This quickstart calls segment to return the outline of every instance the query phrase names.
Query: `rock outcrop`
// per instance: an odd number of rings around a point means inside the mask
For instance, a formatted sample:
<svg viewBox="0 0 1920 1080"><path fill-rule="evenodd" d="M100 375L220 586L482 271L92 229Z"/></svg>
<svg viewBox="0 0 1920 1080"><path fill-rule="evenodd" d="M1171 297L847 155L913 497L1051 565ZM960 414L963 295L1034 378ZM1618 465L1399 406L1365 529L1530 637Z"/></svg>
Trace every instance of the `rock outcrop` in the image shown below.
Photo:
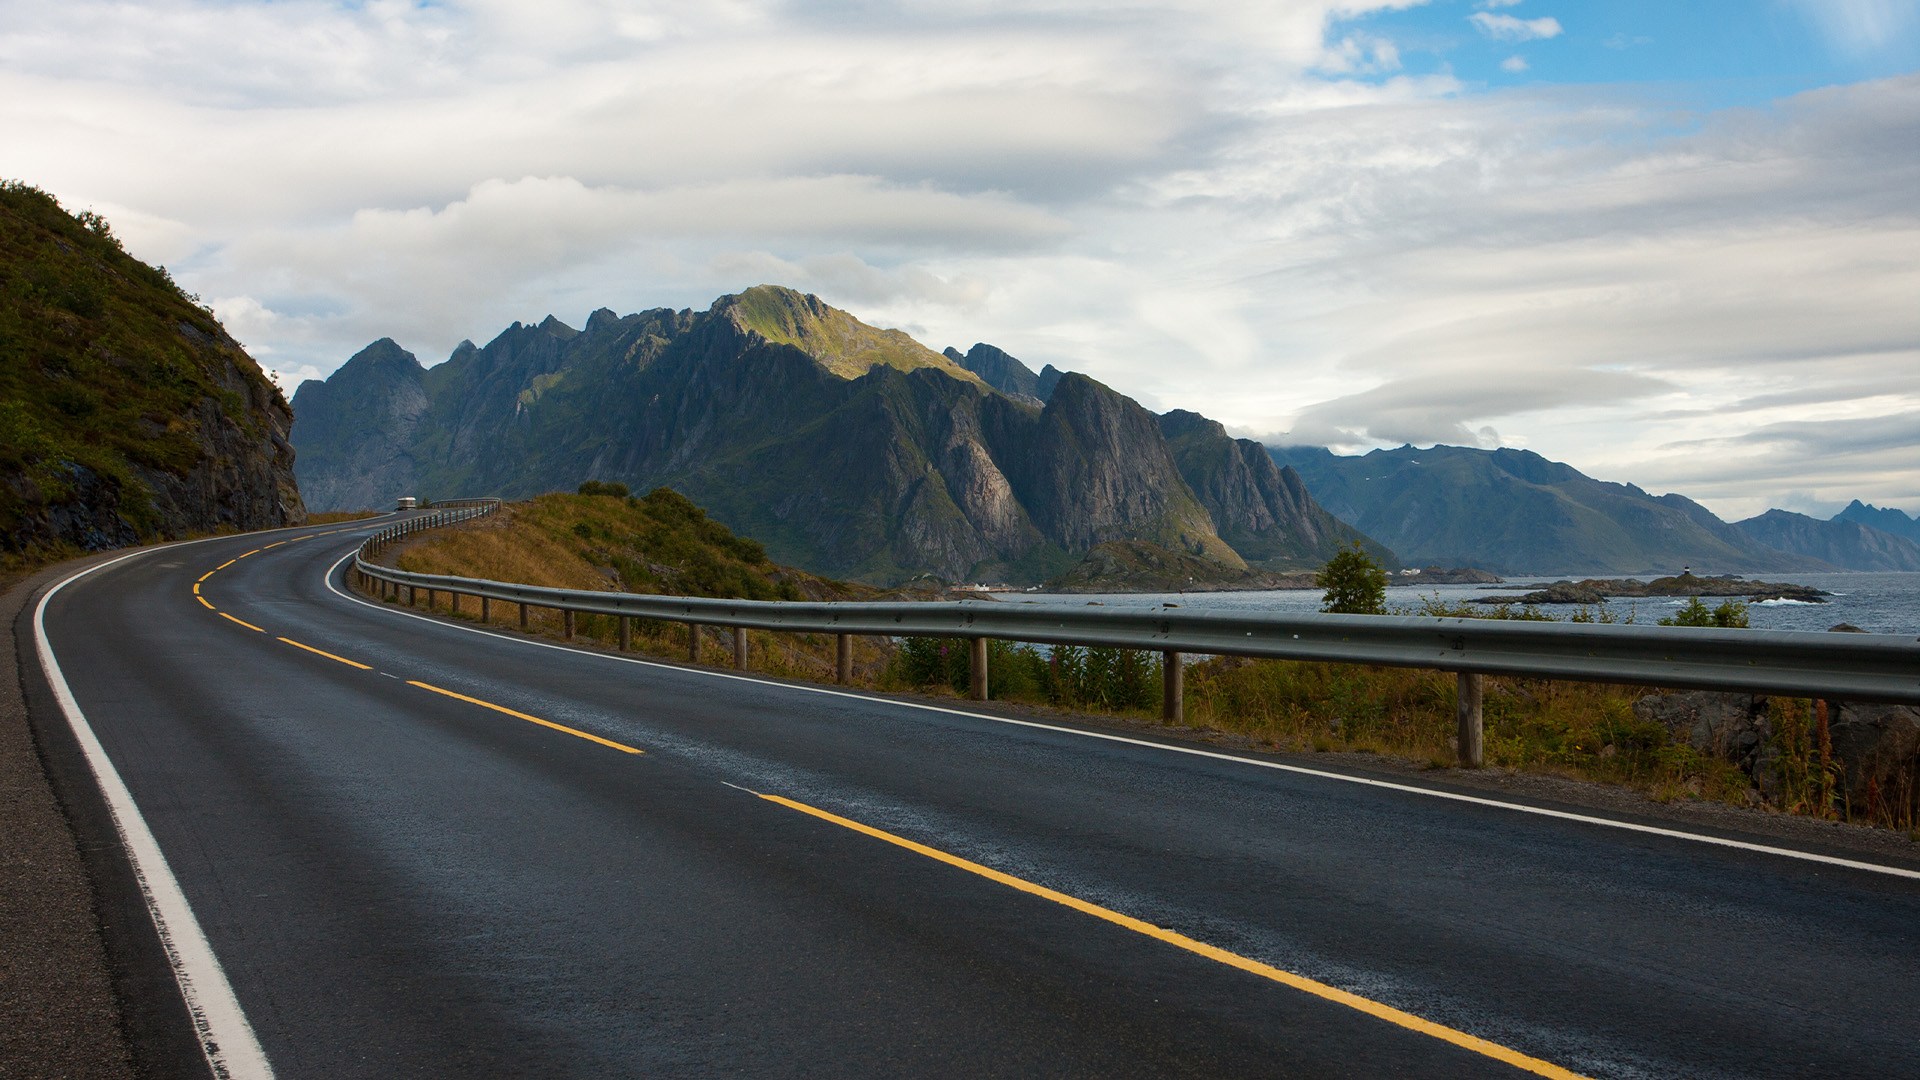
<svg viewBox="0 0 1920 1080"><path fill-rule="evenodd" d="M1842 764L1848 810L1871 820L1910 824L1920 819L1920 710L1911 706L1869 703L1829 703L1829 737L1835 759Z"/></svg>
<svg viewBox="0 0 1920 1080"><path fill-rule="evenodd" d="M1774 754L1767 699L1762 696L1705 691L1647 695L1634 703L1633 710L1638 720L1663 726L1674 740L1688 745L1701 754L1725 759L1756 779L1763 794L1772 799L1776 785L1769 764Z"/></svg>
<svg viewBox="0 0 1920 1080"><path fill-rule="evenodd" d="M0 501L0 550L27 554L66 547L94 550L227 528L242 530L299 524L306 515L294 476L289 405L250 356L164 272L127 256L104 221L90 214L68 216L51 196L21 184L0 185L0 342Z"/></svg>

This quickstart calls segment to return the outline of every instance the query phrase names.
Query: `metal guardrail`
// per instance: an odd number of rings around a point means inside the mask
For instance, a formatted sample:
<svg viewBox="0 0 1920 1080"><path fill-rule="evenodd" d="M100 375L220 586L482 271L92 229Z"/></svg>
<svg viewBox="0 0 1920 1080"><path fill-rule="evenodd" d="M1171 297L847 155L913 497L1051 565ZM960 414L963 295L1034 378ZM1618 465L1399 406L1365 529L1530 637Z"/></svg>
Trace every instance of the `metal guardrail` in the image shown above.
<svg viewBox="0 0 1920 1080"><path fill-rule="evenodd" d="M1180 717L1182 654L1228 655L1438 669L1460 674L1462 758L1478 762L1480 675L1493 674L1816 698L1920 704L1920 637L1895 635L1524 622L1459 618L1301 614L1271 615L1161 608L1086 607L982 601L881 603L749 601L566 590L403 571L370 563L385 533L372 538L353 567L365 583L395 597L404 587L410 605L419 591L467 596L519 605L524 626L528 607L558 609L571 635L575 612L620 617L624 647L630 618L734 628L736 666L745 667L745 629L840 635L841 682L847 681L850 635L948 637L973 641L975 698L985 698L986 640L994 638L1060 645L1105 646L1165 652L1167 718ZM398 535L460 520L424 524L420 517L397 525ZM690 635L692 659L698 659L699 634ZM498 501L467 516L491 513Z"/></svg>

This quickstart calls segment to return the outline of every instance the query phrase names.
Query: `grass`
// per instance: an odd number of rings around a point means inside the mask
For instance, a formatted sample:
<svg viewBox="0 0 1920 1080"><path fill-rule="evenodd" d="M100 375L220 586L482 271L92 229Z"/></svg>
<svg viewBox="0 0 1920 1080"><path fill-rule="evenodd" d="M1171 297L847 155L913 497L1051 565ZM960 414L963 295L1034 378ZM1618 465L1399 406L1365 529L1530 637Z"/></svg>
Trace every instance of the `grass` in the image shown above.
<svg viewBox="0 0 1920 1080"><path fill-rule="evenodd" d="M360 511L339 511L313 514L309 514L306 523L310 525L324 525L363 520L381 516L380 512L368 510Z"/></svg>
<svg viewBox="0 0 1920 1080"><path fill-rule="evenodd" d="M435 533L398 555L402 569L564 588L759 598L872 599L876 590L813 577L769 562L758 545L710 521L688 500L664 489L639 499L608 495L547 495L509 506L497 517ZM1663 726L1638 720L1631 705L1651 690L1628 686L1487 676L1482 691L1487 765L1625 786L1659 800L1713 800L1815 817L1864 819L1864 810L1836 802L1840 775L1807 700L1772 699L1775 780L1771 801L1763 800L1752 779L1731 763L1675 740ZM1276 752L1376 752L1444 768L1456 765L1455 675L1422 669L1214 657L1187 668L1185 710L1189 727L1237 734ZM991 639L988 664L992 699L1148 720L1161 714L1161 654L1120 649L1036 646ZM855 637L855 684L877 689L966 694L970 667L968 646L958 639ZM751 631L751 668L770 675L825 682L834 680L835 637ZM686 657L689 630L683 624L637 621L632 632L635 651L678 659ZM1533 620L1551 618L1532 608L1446 605L1430 599L1418 613ZM611 648L617 644L617 619L581 615L575 637ZM731 635L709 627L705 655L711 662L730 663ZM563 633L559 613L536 608L531 630L554 637ZM1573 612L1573 621L1612 621L1622 617L1604 609ZM512 605L498 604L495 621L517 626ZM459 615L477 619L477 601L468 599ZM1877 823L1911 830L1915 823L1889 820Z"/></svg>
<svg viewBox="0 0 1920 1080"><path fill-rule="evenodd" d="M707 518L702 508L667 488L643 496L549 494L506 506L499 514L456 528L430 531L422 541L399 551L395 565L411 572L468 577L568 589L729 598L849 600L870 598L874 590L818 577L770 562L760 545ZM751 669L778 676L828 682L836 678L837 637L828 634L798 635L748 631ZM635 619L631 632L634 651L678 660L687 657L689 628L684 624ZM854 639L855 683L873 686L888 666L894 647L888 639ZM618 645L618 619L610 616L577 615L575 639L612 648ZM730 663L733 637L726 629L704 628L704 658ZM530 630L546 636L564 635L563 617L555 610L534 607L529 613ZM510 603L495 604L495 622L517 626L519 614ZM477 619L479 602L469 597L457 614Z"/></svg>

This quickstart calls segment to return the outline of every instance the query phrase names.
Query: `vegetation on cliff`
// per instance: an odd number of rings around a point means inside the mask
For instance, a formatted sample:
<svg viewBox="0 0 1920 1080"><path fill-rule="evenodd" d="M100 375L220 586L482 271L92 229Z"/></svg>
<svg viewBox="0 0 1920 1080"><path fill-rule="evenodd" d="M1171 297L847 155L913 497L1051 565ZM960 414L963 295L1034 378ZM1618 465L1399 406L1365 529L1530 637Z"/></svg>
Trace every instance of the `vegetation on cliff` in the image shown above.
<svg viewBox="0 0 1920 1080"><path fill-rule="evenodd" d="M292 474L289 406L258 366L194 298L183 293L163 268L149 266L127 254L105 220L88 211L69 215L50 194L17 182L0 182L0 552L19 559L77 549L91 550L223 528L251 529L298 523L305 516Z"/></svg>

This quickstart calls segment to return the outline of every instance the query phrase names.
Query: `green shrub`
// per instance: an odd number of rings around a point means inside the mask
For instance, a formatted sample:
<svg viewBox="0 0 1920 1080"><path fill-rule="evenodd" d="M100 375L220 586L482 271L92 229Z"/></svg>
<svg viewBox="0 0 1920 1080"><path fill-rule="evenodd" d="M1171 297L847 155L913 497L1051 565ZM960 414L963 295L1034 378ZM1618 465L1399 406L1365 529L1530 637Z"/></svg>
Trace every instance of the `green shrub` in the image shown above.
<svg viewBox="0 0 1920 1080"><path fill-rule="evenodd" d="M1326 590L1321 610L1328 613L1366 614L1384 614L1387 573L1356 541L1328 561L1316 575L1314 584Z"/></svg>
<svg viewBox="0 0 1920 1080"><path fill-rule="evenodd" d="M1725 628L1749 628L1749 611L1747 603L1730 600L1710 610L1700 597L1696 596L1672 616L1659 619L1657 624L1665 626L1712 627Z"/></svg>
<svg viewBox="0 0 1920 1080"><path fill-rule="evenodd" d="M629 489L624 483L589 480L578 485L577 493L581 495L594 496L608 496L626 499L629 495Z"/></svg>

